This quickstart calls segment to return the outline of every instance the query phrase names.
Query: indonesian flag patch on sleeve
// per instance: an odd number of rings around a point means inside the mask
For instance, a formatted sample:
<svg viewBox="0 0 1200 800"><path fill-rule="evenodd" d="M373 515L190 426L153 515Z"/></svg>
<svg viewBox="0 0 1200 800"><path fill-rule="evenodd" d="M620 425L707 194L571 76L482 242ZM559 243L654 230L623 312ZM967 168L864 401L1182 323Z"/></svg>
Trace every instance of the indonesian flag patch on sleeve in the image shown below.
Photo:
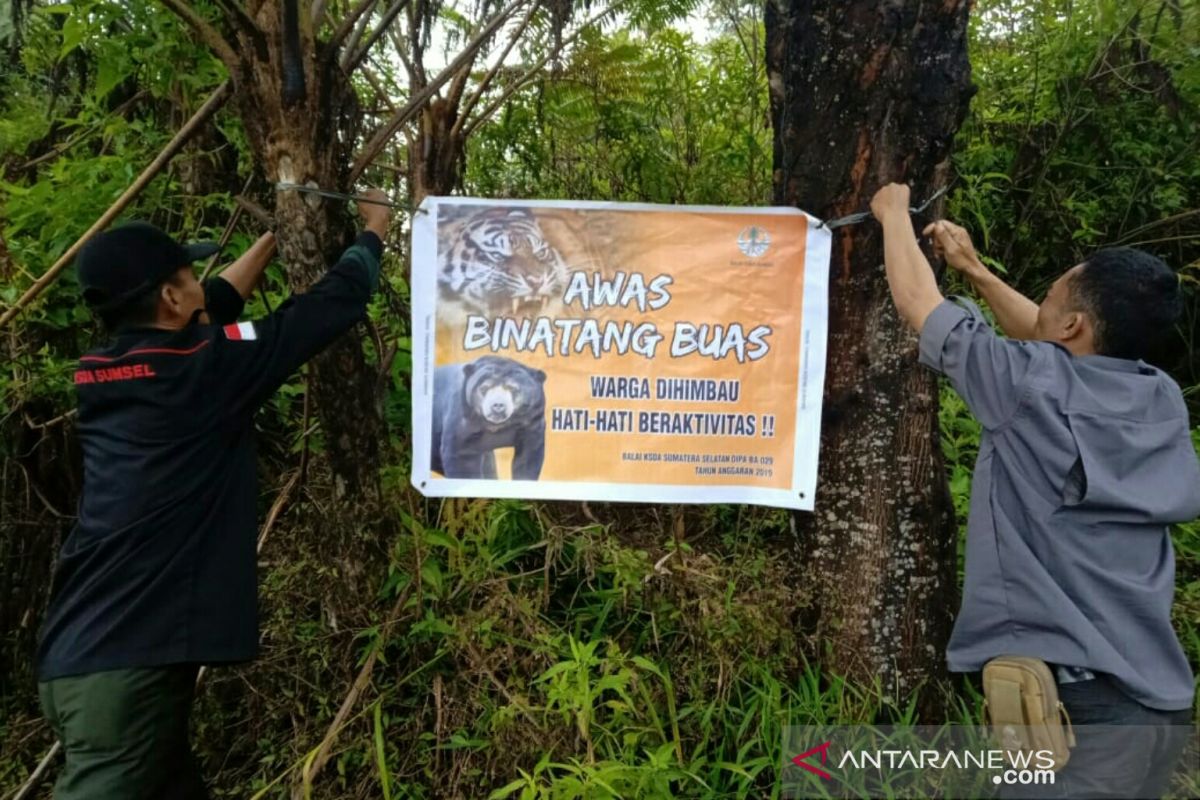
<svg viewBox="0 0 1200 800"><path fill-rule="evenodd" d="M253 323L247 321L224 326L223 331L227 339L234 341L247 341L254 340L258 337Z"/></svg>

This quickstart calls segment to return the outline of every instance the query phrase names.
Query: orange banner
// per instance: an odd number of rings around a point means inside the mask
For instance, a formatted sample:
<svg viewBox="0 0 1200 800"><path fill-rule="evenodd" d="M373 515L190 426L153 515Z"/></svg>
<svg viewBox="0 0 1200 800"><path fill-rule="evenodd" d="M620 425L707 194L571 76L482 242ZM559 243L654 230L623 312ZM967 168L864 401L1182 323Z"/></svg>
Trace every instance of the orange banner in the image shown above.
<svg viewBox="0 0 1200 800"><path fill-rule="evenodd" d="M427 198L413 224L414 485L430 496L486 496L662 502L746 502L810 509L815 483L825 342L825 314L829 235L814 219L796 209L663 206L605 203Z"/></svg>

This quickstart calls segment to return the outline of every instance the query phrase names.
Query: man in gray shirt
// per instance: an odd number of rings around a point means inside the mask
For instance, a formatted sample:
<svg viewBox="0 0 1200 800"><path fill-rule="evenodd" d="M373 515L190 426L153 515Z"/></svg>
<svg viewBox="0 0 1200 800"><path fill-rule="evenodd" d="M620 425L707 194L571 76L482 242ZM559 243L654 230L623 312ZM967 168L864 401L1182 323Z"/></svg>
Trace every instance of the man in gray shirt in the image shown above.
<svg viewBox="0 0 1200 800"><path fill-rule="evenodd" d="M1168 525L1200 516L1200 466L1190 440L1187 409L1177 383L1142 360L1175 323L1182 310L1177 276L1157 258L1130 248L1102 250L1058 278L1040 306L1004 284L980 262L965 230L943 220L925 229L949 264L964 273L987 302L1008 338L998 337L973 304L944 299L916 238L909 215L909 187L891 183L876 194L870 207L884 229L885 270L898 312L920 334L919 361L947 377L983 427L970 504L963 599L946 655L951 671L973 672L1000 655L1031 656L1049 662L1060 686L1060 697L1075 725L1182 725L1190 722L1195 680L1169 618L1174 588L1174 558ZM1165 752L1160 743L1124 759L1072 760L1060 775L1059 790L1109 791L1115 796L1158 796L1183 739L1176 736Z"/></svg>

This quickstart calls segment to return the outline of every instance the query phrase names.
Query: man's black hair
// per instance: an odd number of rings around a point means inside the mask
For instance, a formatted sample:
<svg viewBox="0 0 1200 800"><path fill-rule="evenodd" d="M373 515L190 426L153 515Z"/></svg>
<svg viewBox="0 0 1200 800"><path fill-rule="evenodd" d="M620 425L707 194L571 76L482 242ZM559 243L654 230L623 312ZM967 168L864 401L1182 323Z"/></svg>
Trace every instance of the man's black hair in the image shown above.
<svg viewBox="0 0 1200 800"><path fill-rule="evenodd" d="M1182 313L1183 304L1179 281L1175 273L1160 259L1137 249L1119 247L1103 249L1090 256L1071 281L1072 297L1077 307L1089 315L1094 325L1095 349L1101 355L1133 360L1152 358Z"/></svg>

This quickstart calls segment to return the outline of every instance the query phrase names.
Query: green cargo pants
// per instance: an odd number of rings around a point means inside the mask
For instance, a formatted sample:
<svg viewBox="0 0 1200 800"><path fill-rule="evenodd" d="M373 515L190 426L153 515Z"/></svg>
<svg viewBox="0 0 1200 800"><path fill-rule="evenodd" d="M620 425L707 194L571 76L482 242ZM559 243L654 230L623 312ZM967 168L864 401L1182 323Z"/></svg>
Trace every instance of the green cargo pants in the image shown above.
<svg viewBox="0 0 1200 800"><path fill-rule="evenodd" d="M56 679L38 684L43 712L64 747L66 765L55 785L54 800L202 800L208 796L188 744L188 722L197 672L196 665L175 665L163 667L121 669Z"/></svg>

